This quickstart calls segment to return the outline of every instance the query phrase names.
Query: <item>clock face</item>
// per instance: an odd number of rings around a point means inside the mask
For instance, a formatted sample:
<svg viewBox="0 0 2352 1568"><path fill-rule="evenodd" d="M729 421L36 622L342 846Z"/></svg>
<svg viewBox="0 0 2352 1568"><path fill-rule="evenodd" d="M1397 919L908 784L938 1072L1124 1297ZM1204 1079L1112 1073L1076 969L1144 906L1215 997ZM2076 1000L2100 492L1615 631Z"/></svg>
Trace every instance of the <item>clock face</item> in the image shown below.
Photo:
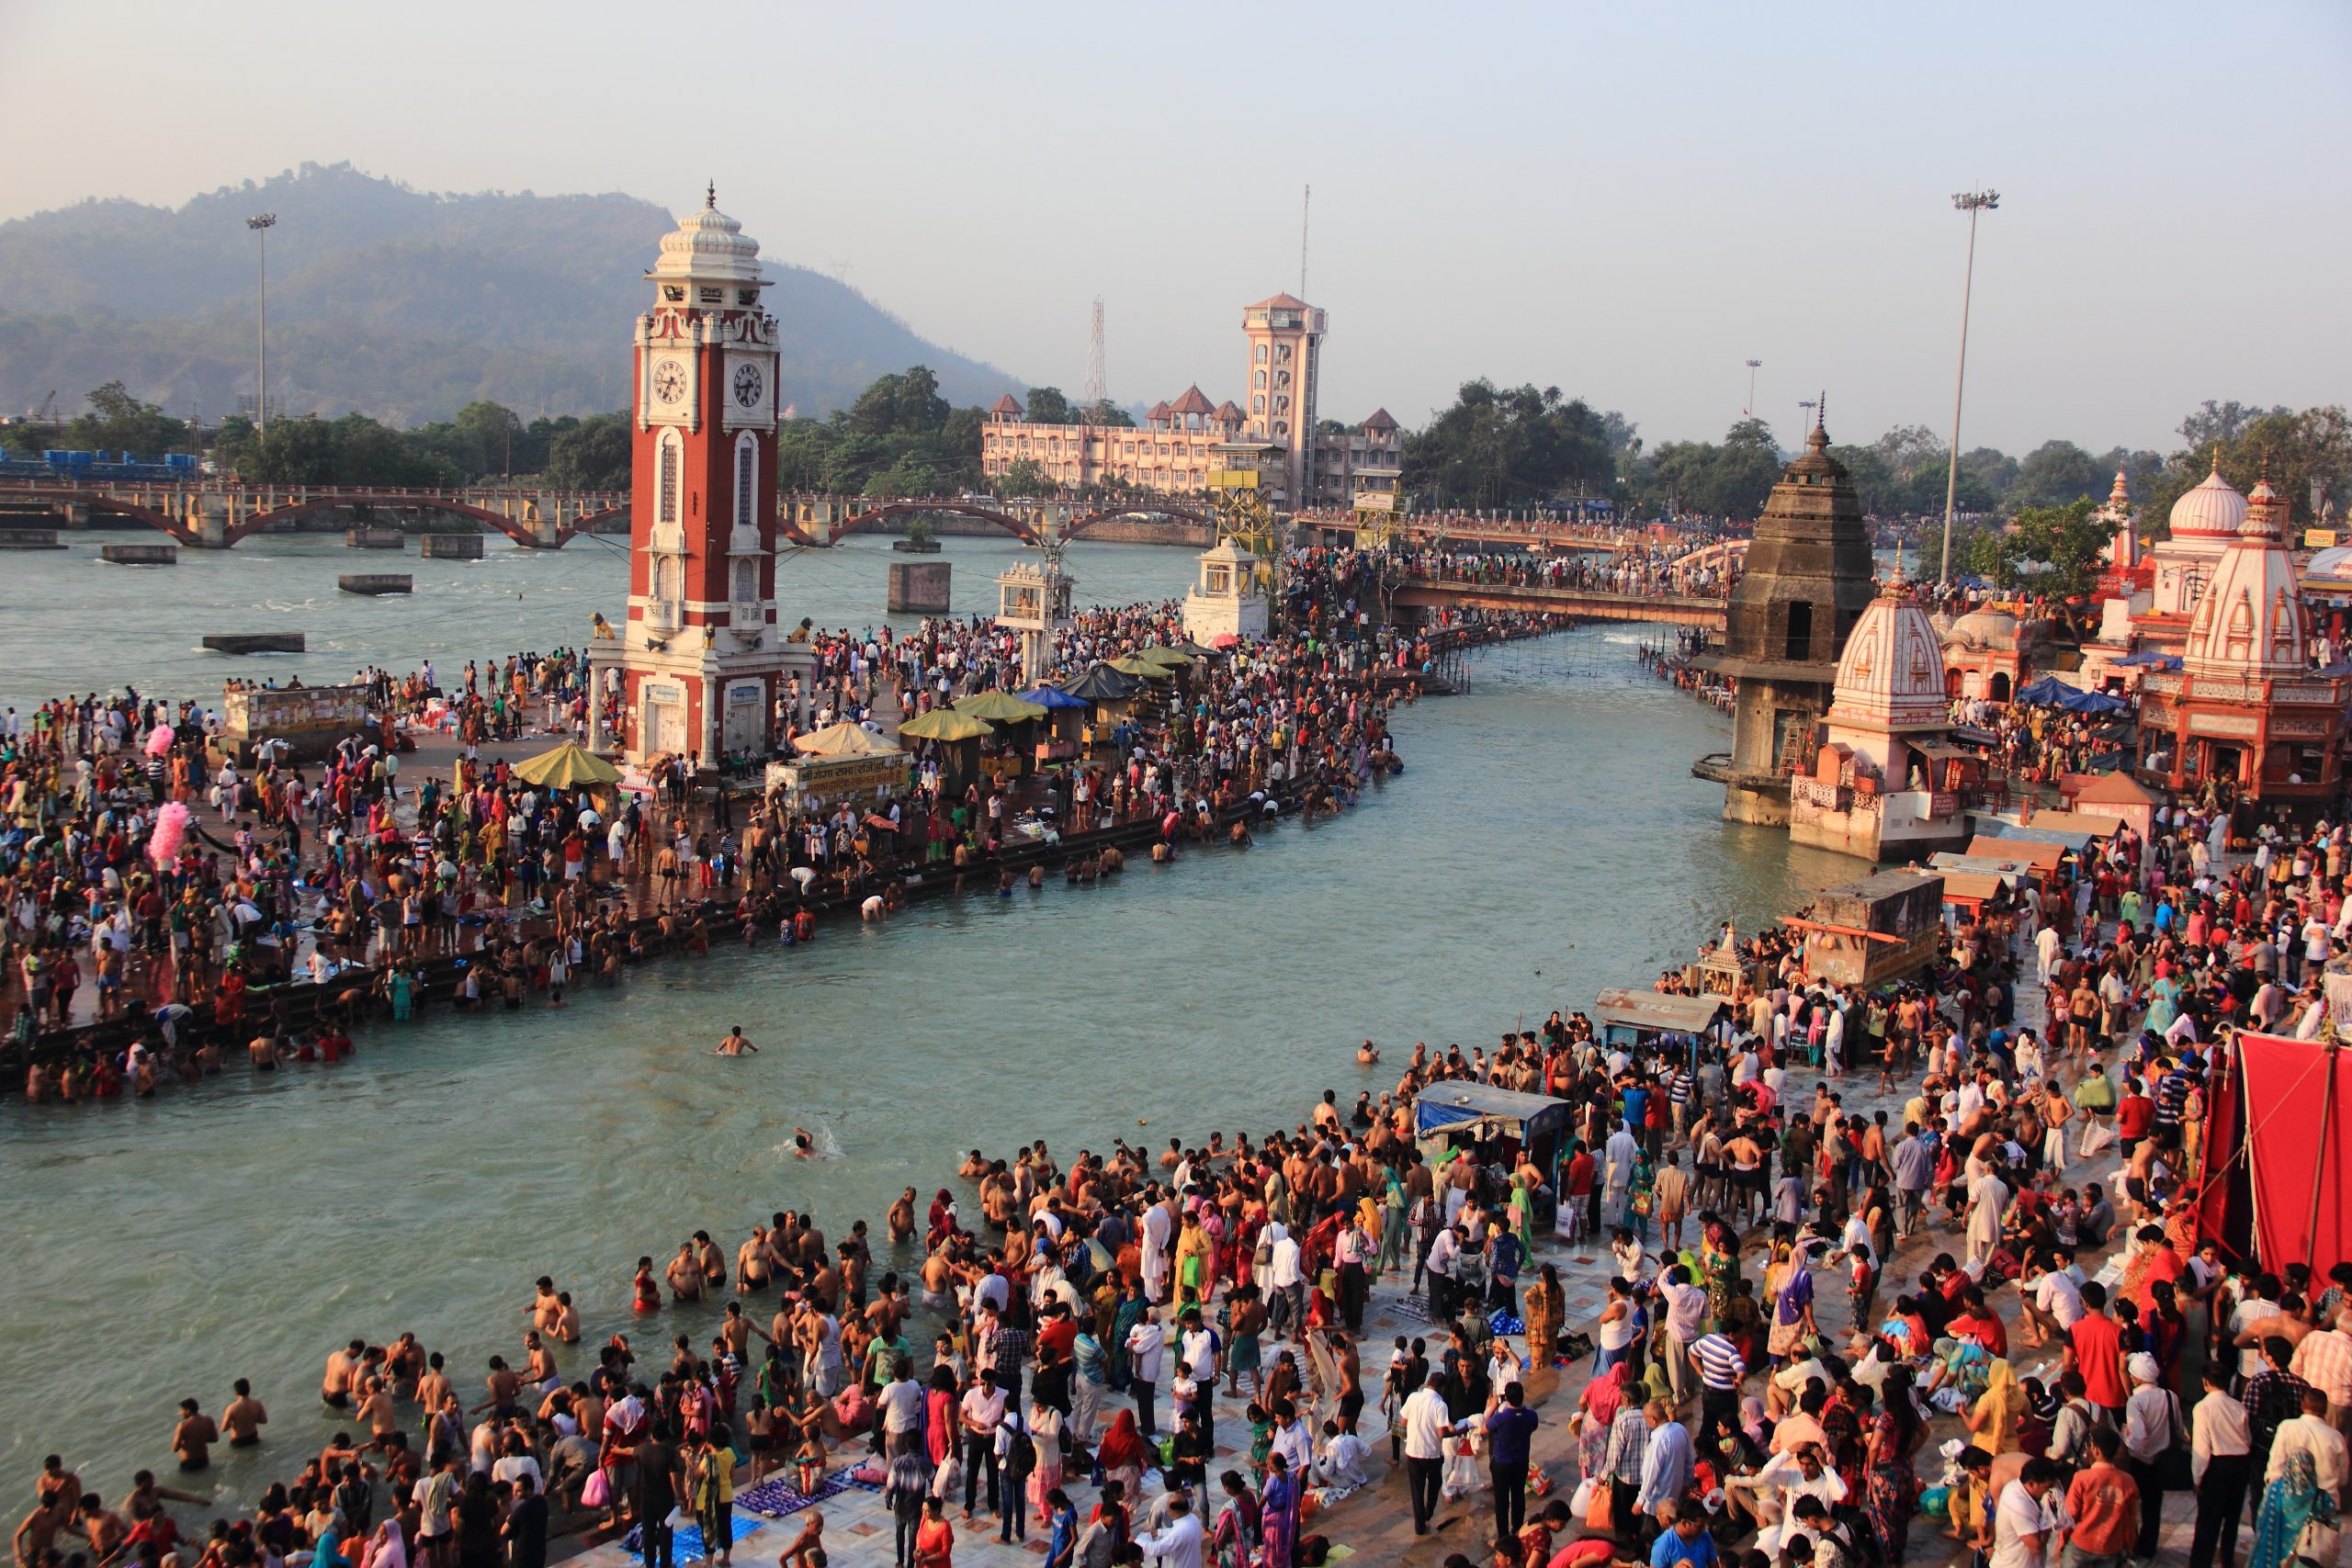
<svg viewBox="0 0 2352 1568"><path fill-rule="evenodd" d="M763 378L760 368L756 365L745 364L738 367L733 378L732 389L735 400L741 407L746 410L756 409L762 401Z"/></svg>
<svg viewBox="0 0 2352 1568"><path fill-rule="evenodd" d="M652 371L652 388L657 400L665 404L676 404L684 399L688 385L687 372L684 363L676 359L664 359L656 363Z"/></svg>

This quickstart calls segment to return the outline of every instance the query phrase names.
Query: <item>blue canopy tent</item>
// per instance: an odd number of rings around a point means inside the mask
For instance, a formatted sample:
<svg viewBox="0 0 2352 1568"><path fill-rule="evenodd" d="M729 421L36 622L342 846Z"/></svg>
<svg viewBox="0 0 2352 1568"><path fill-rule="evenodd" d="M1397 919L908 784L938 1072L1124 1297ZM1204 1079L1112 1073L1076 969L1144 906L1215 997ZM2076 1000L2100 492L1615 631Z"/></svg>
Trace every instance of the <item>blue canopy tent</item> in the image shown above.
<svg viewBox="0 0 2352 1568"><path fill-rule="evenodd" d="M2050 675L2019 688L2016 694L2016 701L2034 705L2056 706L2067 711L2087 715L2110 715L2131 712L2131 704L2102 693L2088 692L2064 684Z"/></svg>
<svg viewBox="0 0 2352 1568"><path fill-rule="evenodd" d="M1072 695L1054 686L1045 685L1020 694L1021 700L1054 710L1081 710L1092 705L1085 699Z"/></svg>
<svg viewBox="0 0 2352 1568"><path fill-rule="evenodd" d="M1681 1040L1687 1046L1690 1064L1695 1070L1699 1040L1721 1038L1728 1010L1728 998L1719 995L1680 996L1637 988L1609 988L1597 994L1595 1011L1600 1043L1605 1048L1626 1048Z"/></svg>
<svg viewBox="0 0 2352 1568"><path fill-rule="evenodd" d="M1494 1136L1515 1141L1546 1177L1548 1190L1538 1201L1538 1221L1544 1221L1559 1188L1558 1174L1567 1143L1569 1102L1550 1097L1467 1081L1447 1080L1430 1085L1417 1095L1414 1104L1416 1141L1460 1147Z"/></svg>

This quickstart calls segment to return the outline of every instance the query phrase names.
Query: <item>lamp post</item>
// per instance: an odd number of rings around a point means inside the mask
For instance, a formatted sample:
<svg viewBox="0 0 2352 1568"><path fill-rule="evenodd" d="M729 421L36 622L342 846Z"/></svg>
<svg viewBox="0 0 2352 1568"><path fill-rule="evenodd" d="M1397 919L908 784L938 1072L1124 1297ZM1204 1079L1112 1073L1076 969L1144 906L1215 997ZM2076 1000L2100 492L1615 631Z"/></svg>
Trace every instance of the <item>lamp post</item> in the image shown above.
<svg viewBox="0 0 2352 1568"><path fill-rule="evenodd" d="M1750 358L1746 361L1747 367L1750 370L1750 390L1748 400L1743 412L1745 416L1753 417L1753 410L1755 399L1756 374L1762 363L1759 359Z"/></svg>
<svg viewBox="0 0 2352 1568"><path fill-rule="evenodd" d="M1801 411L1801 420L1798 434L1798 441L1801 446L1809 426L1813 412L1818 405L1818 400L1801 400L1799 404Z"/></svg>
<svg viewBox="0 0 2352 1568"><path fill-rule="evenodd" d="M1957 193L1951 198L1956 209L1968 214L1970 221L1966 267L1964 271L1962 322L1956 384L1954 417L1948 462L1947 499L1942 532L1939 590L1949 587L1951 533L1956 497L1957 467L1965 371L1965 360L1973 277L1973 247L1978 216L1984 210L1997 209L1999 195L1994 190Z"/></svg>
<svg viewBox="0 0 2352 1568"><path fill-rule="evenodd" d="M255 421L258 434L266 436L266 232L277 223L275 213L266 213L247 219L247 228L256 233L258 262L257 298L257 369Z"/></svg>

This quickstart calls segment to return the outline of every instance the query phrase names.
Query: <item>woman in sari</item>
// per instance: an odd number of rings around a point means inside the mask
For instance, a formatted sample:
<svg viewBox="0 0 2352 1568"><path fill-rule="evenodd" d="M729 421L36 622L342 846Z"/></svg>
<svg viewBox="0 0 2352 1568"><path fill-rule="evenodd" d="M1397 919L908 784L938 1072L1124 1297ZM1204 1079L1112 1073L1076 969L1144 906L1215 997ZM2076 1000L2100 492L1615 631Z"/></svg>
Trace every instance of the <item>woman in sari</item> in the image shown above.
<svg viewBox="0 0 2352 1568"><path fill-rule="evenodd" d="M1606 1455L1611 1429L1620 1408L1626 1402L1626 1381L1630 1364L1620 1361L1610 1366L1604 1372L1588 1382L1579 1399L1578 1458L1580 1477L1599 1479L1606 1474Z"/></svg>
<svg viewBox="0 0 2352 1568"><path fill-rule="evenodd" d="M313 1545L309 1568L351 1568L349 1560L342 1551L342 1542L347 1530L345 1518L340 1510L333 1512L327 1524Z"/></svg>
<svg viewBox="0 0 2352 1568"><path fill-rule="evenodd" d="M1735 1241L1719 1236L1720 1222L1711 1222L1703 1229L1700 1257L1713 1327L1721 1330L1742 1273Z"/></svg>
<svg viewBox="0 0 2352 1568"><path fill-rule="evenodd" d="M1776 1244L1774 1268L1780 1271L1780 1278L1772 1292L1773 1312L1766 1349L1776 1360L1790 1357L1802 1344L1817 1333L1813 1309L1813 1283L1809 1268L1794 1257L1792 1247L1786 1242Z"/></svg>
<svg viewBox="0 0 2352 1568"><path fill-rule="evenodd" d="M361 1559L361 1568L409 1568L409 1560L401 1522L396 1516L382 1521L366 1545Z"/></svg>
<svg viewBox="0 0 2352 1568"><path fill-rule="evenodd" d="M1121 1408L1102 1438L1097 1453L1097 1464L1107 1479L1120 1481L1125 1497L1137 1496L1147 1450L1132 1408Z"/></svg>
<svg viewBox="0 0 2352 1568"><path fill-rule="evenodd" d="M1912 1399L1908 1368L1892 1368L1882 1386L1881 1404L1865 1427L1863 1508L1887 1565L1901 1562L1907 1546L1908 1525L1917 1502L1919 1483L1909 1458L1920 1426Z"/></svg>
<svg viewBox="0 0 2352 1568"><path fill-rule="evenodd" d="M2025 1414L2027 1400L2008 1359L1994 1359L1988 1368L1984 1391L1963 1416L1973 1445L1993 1457L2016 1449L2018 1423Z"/></svg>
<svg viewBox="0 0 2352 1568"><path fill-rule="evenodd" d="M1301 1498L1298 1481L1288 1473L1287 1463L1283 1454L1269 1455L1269 1468L1261 1496L1261 1534L1262 1551L1259 1568L1291 1568L1300 1524Z"/></svg>
<svg viewBox="0 0 2352 1568"><path fill-rule="evenodd" d="M1251 1493L1241 1472L1227 1470L1219 1478L1226 1500L1216 1522L1210 1542L1212 1568L1249 1568L1262 1536L1262 1512L1257 1496Z"/></svg>
<svg viewBox="0 0 2352 1568"><path fill-rule="evenodd" d="M2247 1568L2280 1568L2294 1557L2303 1528L2316 1517L2326 1525L2336 1522L2335 1496L2317 1488L2312 1459L2308 1452L2297 1451L2288 1454L2279 1474L2266 1484L2256 1516L2254 1544Z"/></svg>
<svg viewBox="0 0 2352 1568"><path fill-rule="evenodd" d="M1195 1210L1185 1214L1175 1249L1175 1274L1180 1300L1197 1303L1207 1300L1203 1292L1213 1267L1210 1256L1212 1245L1202 1225L1198 1213Z"/></svg>
<svg viewBox="0 0 2352 1568"><path fill-rule="evenodd" d="M1558 1337L1565 1308L1565 1293L1554 1264L1546 1263L1541 1268L1538 1280L1527 1288L1521 1299L1528 1361L1531 1370L1549 1369L1557 1354Z"/></svg>

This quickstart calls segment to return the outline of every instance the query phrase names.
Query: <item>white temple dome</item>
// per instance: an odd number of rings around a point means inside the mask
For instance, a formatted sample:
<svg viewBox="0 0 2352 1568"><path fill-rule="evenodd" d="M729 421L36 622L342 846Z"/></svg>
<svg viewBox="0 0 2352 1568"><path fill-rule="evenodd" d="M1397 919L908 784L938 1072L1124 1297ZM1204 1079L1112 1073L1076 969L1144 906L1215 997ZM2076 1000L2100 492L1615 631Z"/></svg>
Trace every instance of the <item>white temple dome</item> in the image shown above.
<svg viewBox="0 0 2352 1568"><path fill-rule="evenodd" d="M1958 646L1973 649L2013 649L2018 646L2019 628L2018 619L2006 612L1990 609L1979 609L1966 614L1953 622L1943 637L1944 646Z"/></svg>
<svg viewBox="0 0 2352 1568"><path fill-rule="evenodd" d="M1849 635L1838 664L1828 723L1884 731L1945 728L1949 727L1943 659L1939 636L1927 613L1899 583L1869 604Z"/></svg>
<svg viewBox="0 0 2352 1568"><path fill-rule="evenodd" d="M2214 469L2202 482L2183 494L2174 504L2169 514L2169 530L2174 537L2228 539L2236 536L2246 517L2247 500Z"/></svg>
<svg viewBox="0 0 2352 1568"><path fill-rule="evenodd" d="M2196 604L2184 650L2184 669L2192 675L2261 679L2298 674L2308 667L2310 628L2292 558L2283 541L2286 504L2265 480L2243 502L2244 516L2239 532L2216 562L2211 581Z"/></svg>
<svg viewBox="0 0 2352 1568"><path fill-rule="evenodd" d="M650 278L737 283L758 286L769 281L759 274L759 243L742 234L741 222L715 209L715 191L708 204L682 220L676 230L662 238L657 265L647 275Z"/></svg>

